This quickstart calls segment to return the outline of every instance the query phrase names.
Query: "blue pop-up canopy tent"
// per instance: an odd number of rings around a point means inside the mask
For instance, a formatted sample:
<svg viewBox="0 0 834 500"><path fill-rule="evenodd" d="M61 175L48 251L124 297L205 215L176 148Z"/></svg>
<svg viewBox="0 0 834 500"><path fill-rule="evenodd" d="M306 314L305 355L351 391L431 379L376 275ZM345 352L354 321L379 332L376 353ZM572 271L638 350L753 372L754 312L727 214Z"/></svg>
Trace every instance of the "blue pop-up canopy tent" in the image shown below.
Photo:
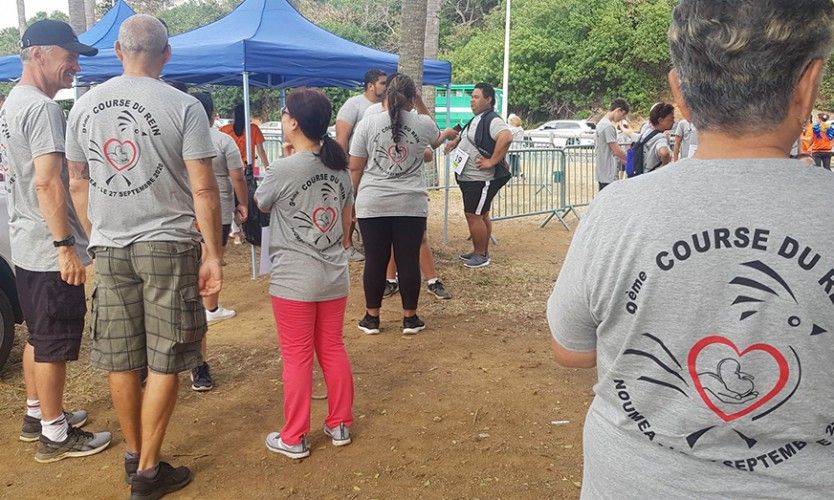
<svg viewBox="0 0 834 500"><path fill-rule="evenodd" d="M122 0L117 0L113 6L99 21L78 37L80 42L102 50L111 49L118 37L118 30L123 20L135 13L133 9ZM21 61L18 55L0 56L0 81L11 81L20 78L22 71ZM80 62L84 64L84 57Z"/></svg>
<svg viewBox="0 0 834 500"><path fill-rule="evenodd" d="M398 56L361 45L341 38L306 19L286 0L244 0L238 7L218 21L171 38L172 58L163 71L164 78L190 84L244 85L246 78L251 86L266 87L328 86L349 87L361 86L366 69L378 68L391 72L397 69ZM121 65L112 50L104 50L96 57L82 61L82 70L77 77L81 83L96 83L121 74ZM431 85L448 85L451 79L451 66L448 62L427 60L424 66L424 83Z"/></svg>

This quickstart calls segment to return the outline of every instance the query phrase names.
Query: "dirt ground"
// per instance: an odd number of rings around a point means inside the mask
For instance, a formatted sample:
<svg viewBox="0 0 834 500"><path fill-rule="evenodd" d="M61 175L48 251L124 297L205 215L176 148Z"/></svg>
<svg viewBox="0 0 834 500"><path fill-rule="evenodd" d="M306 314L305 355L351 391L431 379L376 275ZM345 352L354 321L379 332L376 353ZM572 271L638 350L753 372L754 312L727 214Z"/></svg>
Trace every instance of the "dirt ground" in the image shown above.
<svg viewBox="0 0 834 500"><path fill-rule="evenodd" d="M267 432L280 430L282 392L280 355L267 292L268 277L251 280L248 245L229 245L226 260L226 284L220 301L238 312L237 318L210 326L209 357L216 389L202 395L191 391L184 373L178 402L163 449L164 459L193 468L194 482L169 498L357 498L425 498L452 499L577 498L581 484L581 430L596 373L557 367L551 358L544 306L572 235L556 222L539 229L543 217L496 222L494 232L499 244L491 248L493 265L483 269L464 269L456 255L469 249L458 197L453 195L449 245L442 245L442 192L434 193L429 224L439 275L455 297L442 302L424 292L418 312L429 327L413 339L401 336L399 295L383 304L381 336L366 336L355 327L364 312L361 281L362 263L351 264L351 291L345 323L345 339L355 374L355 419L352 445L335 449L321 432L327 402L312 401L311 457L297 462L267 451L263 443ZM95 456L42 465L33 460L36 445L17 440L25 401L18 344L0 379L0 498L125 498L130 492L122 477L122 439L108 393L105 374L89 367L87 339L80 361L70 365L65 407L87 409L92 417L85 429L113 431L112 448ZM325 393L319 374L315 393ZM567 218L574 229L575 217ZM552 424L565 419L568 425Z"/></svg>

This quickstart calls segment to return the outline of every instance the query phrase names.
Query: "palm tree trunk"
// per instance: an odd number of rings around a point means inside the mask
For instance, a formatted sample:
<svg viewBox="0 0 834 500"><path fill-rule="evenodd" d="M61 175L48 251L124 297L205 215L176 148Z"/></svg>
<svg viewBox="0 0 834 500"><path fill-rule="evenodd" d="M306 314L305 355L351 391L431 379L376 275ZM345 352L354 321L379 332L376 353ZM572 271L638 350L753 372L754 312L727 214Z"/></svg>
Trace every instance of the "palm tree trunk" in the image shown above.
<svg viewBox="0 0 834 500"><path fill-rule="evenodd" d="M69 23L77 35L78 34L83 33L87 27L84 0L68 0L68 5Z"/></svg>
<svg viewBox="0 0 834 500"><path fill-rule="evenodd" d="M25 0L17 0L17 5L18 25L21 37L25 30L27 25L26 21L25 6Z"/></svg>
<svg viewBox="0 0 834 500"><path fill-rule="evenodd" d="M400 56L398 71L410 76L418 87L422 86L423 76L423 62L425 55L426 21L427 0L411 0L402 4L402 20L400 30L399 52Z"/></svg>
<svg viewBox="0 0 834 500"><path fill-rule="evenodd" d="M93 26L96 22L95 7L95 0L84 0L85 11L86 25L87 29Z"/></svg>
<svg viewBox="0 0 834 500"><path fill-rule="evenodd" d="M427 0L426 30L425 39L425 58L434 59L438 57L439 45L440 21L440 16L439 16L442 0ZM435 86L423 86L423 97L433 119L435 115Z"/></svg>

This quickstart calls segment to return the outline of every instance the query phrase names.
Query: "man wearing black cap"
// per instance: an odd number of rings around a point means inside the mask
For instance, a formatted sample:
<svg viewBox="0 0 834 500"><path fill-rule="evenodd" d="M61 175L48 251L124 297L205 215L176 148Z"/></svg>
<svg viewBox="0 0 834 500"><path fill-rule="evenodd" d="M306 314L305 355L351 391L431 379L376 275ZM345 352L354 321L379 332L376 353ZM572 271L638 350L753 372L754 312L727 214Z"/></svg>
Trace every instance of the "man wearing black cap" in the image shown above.
<svg viewBox="0 0 834 500"><path fill-rule="evenodd" d="M86 250L87 238L71 201L64 158L65 146L65 120L62 110L52 98L61 89L71 87L78 65L79 54L95 55L98 50L80 43L69 25L61 21L45 20L34 24L26 30L20 42L23 71L20 81L9 94L0 112L0 155L8 168L9 228L18 294L29 332L28 341L24 351L24 375L27 393L27 410L20 439L24 441L40 441L35 459L42 463L95 454L107 448L111 440L110 432L88 433L79 429L87 420L86 411L66 412L63 408L63 394L66 375L66 362L78 359L86 309L84 286L86 265L91 262Z"/></svg>

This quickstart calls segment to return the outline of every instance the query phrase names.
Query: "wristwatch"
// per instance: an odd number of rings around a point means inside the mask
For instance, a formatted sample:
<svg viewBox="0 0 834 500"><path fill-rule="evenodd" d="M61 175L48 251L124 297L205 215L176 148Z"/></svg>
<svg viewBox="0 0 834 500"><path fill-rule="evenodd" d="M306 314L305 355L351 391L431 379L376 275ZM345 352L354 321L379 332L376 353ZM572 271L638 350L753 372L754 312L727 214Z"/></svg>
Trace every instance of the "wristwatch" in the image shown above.
<svg viewBox="0 0 834 500"><path fill-rule="evenodd" d="M70 247L75 245L76 241L74 235L69 236L63 240L57 241L53 241L53 246L56 247L61 247L66 246Z"/></svg>

